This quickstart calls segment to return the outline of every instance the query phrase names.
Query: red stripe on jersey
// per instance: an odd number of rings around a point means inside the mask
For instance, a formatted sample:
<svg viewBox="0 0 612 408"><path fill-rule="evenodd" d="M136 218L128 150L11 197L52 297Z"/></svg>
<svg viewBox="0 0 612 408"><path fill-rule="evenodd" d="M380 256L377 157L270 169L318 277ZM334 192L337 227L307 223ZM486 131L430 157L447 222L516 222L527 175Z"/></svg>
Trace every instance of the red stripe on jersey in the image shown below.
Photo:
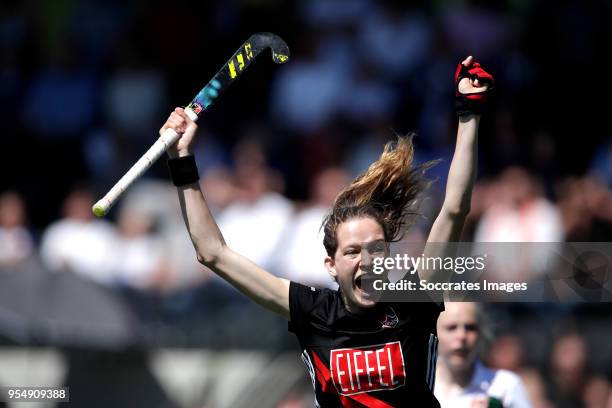
<svg viewBox="0 0 612 408"><path fill-rule="evenodd" d="M322 392L326 393L330 391L330 387L333 393L335 390L331 385L332 383L331 378L331 374L329 370L326 365L325 365L314 351L312 351L313 359L315 367L316 374L317 380L321 386Z"/></svg>
<svg viewBox="0 0 612 408"><path fill-rule="evenodd" d="M329 370L316 353L312 351L313 360L314 362L317 380L321 385L321 389L323 393L328 393L336 395L340 398L341 403L343 407L350 408L367 408L367 405L363 406L361 403L354 402L343 396L337 394L336 390L333 385L331 378L331 374Z"/></svg>

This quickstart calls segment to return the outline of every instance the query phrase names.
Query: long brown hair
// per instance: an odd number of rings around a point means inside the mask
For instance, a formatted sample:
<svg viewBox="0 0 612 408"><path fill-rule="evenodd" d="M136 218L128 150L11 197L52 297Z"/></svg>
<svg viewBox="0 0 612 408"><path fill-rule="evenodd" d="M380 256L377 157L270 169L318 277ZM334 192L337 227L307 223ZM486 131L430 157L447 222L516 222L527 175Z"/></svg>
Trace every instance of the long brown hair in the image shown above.
<svg viewBox="0 0 612 408"><path fill-rule="evenodd" d="M387 143L379 159L373 163L346 188L336 198L332 209L323 222L324 239L323 243L329 256L333 257L338 245L336 232L340 224L353 218L371 217L383 227L386 242L400 239L407 228L413 224L419 214L420 193L429 186L430 181L423 179L424 172L439 161L432 161L413 167L414 149L412 141L414 134L410 134L404 137L399 137L397 141Z"/></svg>

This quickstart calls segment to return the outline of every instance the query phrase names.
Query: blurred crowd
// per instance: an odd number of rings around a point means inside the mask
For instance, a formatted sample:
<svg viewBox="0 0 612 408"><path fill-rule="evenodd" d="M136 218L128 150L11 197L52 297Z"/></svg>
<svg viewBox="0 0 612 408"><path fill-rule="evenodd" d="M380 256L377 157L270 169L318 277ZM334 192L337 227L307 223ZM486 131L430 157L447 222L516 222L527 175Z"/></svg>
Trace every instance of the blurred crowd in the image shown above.
<svg viewBox="0 0 612 408"><path fill-rule="evenodd" d="M488 66L497 78L497 96L482 124L479 178L474 194L471 217L464 239L483 241L606 241L610 235L612 170L612 141L607 117L591 112L586 127L580 113L591 107L571 100L577 91L556 81L565 74L547 68L561 62L569 73L573 66L597 75L597 59L606 50L597 38L609 28L600 21L611 11L608 3L592 4L567 0L551 6L542 2L504 2L493 5L478 0L405 3L395 1L345 0L235 2L170 4L165 2L67 1L58 4L35 1L5 1L0 8L2 126L7 135L6 152L27 152L27 158L9 154L1 161L2 245L0 263L11 264L39 249L48 268L70 267L104 284L119 281L137 288L171 288L189 268L175 234L181 234L175 205L167 192L163 162L151 170L142 189L110 216L114 225L90 217L90 201L108 189L154 139L158 126L173 105L182 103L249 33L263 22L291 44L292 62L276 68L259 62L202 121L196 154L206 193L231 244L262 265L287 276L328 285L330 280L314 276L320 265L310 263L320 252L316 230L338 190L379 156L385 142L416 128L416 161L443 159L427 176L436 181L423 208L425 219L413 234L418 241L439 207L454 143L452 72L460 58L471 53ZM559 27L575 27L571 37ZM610 86L604 77L599 87Z"/></svg>
<svg viewBox="0 0 612 408"><path fill-rule="evenodd" d="M174 300L182 311L196 307L194 293L204 292L209 302L243 302L243 298L197 263L182 221L176 195L160 162L124 197L107 219L95 219L90 212L94 200L111 186L154 140L157 130L173 106L184 105L251 33L264 30L281 34L292 50L291 63L273 67L264 55L201 120L196 152L203 190L226 239L233 248L278 275L312 285L335 287L323 266L324 251L320 226L338 191L377 158L386 142L415 129L416 162L444 159L426 175L435 181L422 205L423 218L410 230L407 239L422 242L441 203L455 136L452 78L456 62L472 54L493 72L497 80L495 99L481 126L479 173L464 241L539 242L611 241L612 233L612 132L605 107L570 81L596 77L599 94L610 94L612 83L599 59L607 53L612 3L571 0L548 2L457 0L426 2L327 0L196 2L90 0L53 2L7 0L0 5L0 122L5 135L0 183L0 273L38 258L44 271L70 271L113 290ZM589 364L612 361L610 354L595 360L588 350L601 345L598 310L542 306L525 309L496 305L496 312L508 318L507 333L493 344L488 360L492 365L521 373L538 407L598 407L609 387L610 369ZM595 324L568 334L555 332L570 316ZM544 324L546 338L533 342L532 328Z"/></svg>
<svg viewBox="0 0 612 408"><path fill-rule="evenodd" d="M97 195L106 190L151 143L165 117L176 105L185 105L248 35L265 28L282 36L293 50L290 64L274 67L264 57L210 109L200 124L198 160L203 173L210 167L237 167L239 145L257 144L278 176L277 189L292 200L307 201L315 176L330 167L340 167L353 177L377 157L384 142L416 129L417 162L439 157L445 161L430 173L443 186L454 144L454 128L452 76L457 62L472 54L492 71L497 79L496 96L482 126L479 176L484 179L498 178L509 165L523 166L538 182L539 194L556 203L585 189L609 188L612 182L610 128L603 105L569 82L568 73L586 73L597 80L599 94L607 94L612 85L599 59L607 53L609 3L566 0L552 4L545 2L458 0L415 2L356 0L194 2L92 0L53 2L8 0L0 5L0 122L7 137L5 151L27 154L28 167L17 154L0 161L0 190L18 190L29 205L31 225L40 231L60 216L62 203L75 184L87 184ZM601 193L586 204L602 218ZM150 177L166 177L163 162L148 172ZM595 183L572 182L586 176Z"/></svg>
<svg viewBox="0 0 612 408"><path fill-rule="evenodd" d="M62 206L62 216L38 233L30 227L25 199L15 190L0 193L0 267L11 267L37 254L48 270L68 270L104 285L128 287L132 289L167 293L204 283L211 275L198 263L181 219L176 192L168 181L147 180L136 184L119 205L114 221L95 218L91 211L94 200L93 192L86 186L77 187L68 194ZM236 146L236 167L210 167L202 176L201 185L210 206L229 245L263 267L289 279L321 287L336 287L323 265L325 253L322 243L321 225L337 193L350 181L350 174L342 167L329 167L314 176L308 201L293 201L282 194L283 179L279 173L267 165L261 146L249 140ZM463 239L478 242L563 242L602 241L609 237L612 226L612 193L592 176L569 177L560 181L557 201L547 199L537 178L522 167L510 166L497 177L484 179L476 184L469 221ZM441 192L433 188L422 206L423 217L406 234L410 242L423 242L438 208Z"/></svg>
<svg viewBox="0 0 612 408"><path fill-rule="evenodd" d="M519 375L525 384L529 397L534 406L543 408L560 407L599 407L606 408L612 406L612 389L605 372L594 373L589 366L588 353L592 352L583 336L575 332L569 331L565 333L560 333L555 339L551 347L548 361L541 368L525 362L525 345L521 338L514 334L505 334L497 338L488 354L487 365L492 367L509 370Z"/></svg>

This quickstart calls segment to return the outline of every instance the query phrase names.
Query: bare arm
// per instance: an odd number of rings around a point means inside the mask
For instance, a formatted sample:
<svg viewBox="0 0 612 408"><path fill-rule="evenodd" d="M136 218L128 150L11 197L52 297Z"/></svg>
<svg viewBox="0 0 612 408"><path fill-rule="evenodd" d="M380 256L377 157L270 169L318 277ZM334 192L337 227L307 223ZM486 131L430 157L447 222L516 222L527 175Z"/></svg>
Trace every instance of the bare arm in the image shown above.
<svg viewBox="0 0 612 408"><path fill-rule="evenodd" d="M478 129L480 116L473 114L466 114L462 113L459 120L456 146L449 172L444 201L440 212L433 225L427 241L440 243L460 241L464 224L470 209L471 196L476 176L478 139ZM489 78L492 82L492 76L481 69L471 56L461 62L462 68L458 73L469 68L478 68L477 78L459 76L460 80L457 85L458 95L464 98L484 98L484 94L489 88L488 83L479 83L478 78ZM471 108L468 112L473 112Z"/></svg>
<svg viewBox="0 0 612 408"><path fill-rule="evenodd" d="M198 261L212 270L257 303L289 319L289 281L275 276L266 271L228 247L209 209L198 183L194 183L177 188L183 218L195 249ZM177 108L170 116L160 131L161 132L170 127L176 130L181 136L176 145L168 151L170 158L180 157L192 154L191 146L197 126L187 116L181 108Z"/></svg>
<svg viewBox="0 0 612 408"><path fill-rule="evenodd" d="M425 254L430 257L440 257L453 256L457 248L448 243L460 241L465 222L470 210L472 192L476 175L477 161L479 116L473 113L476 109L466 104L458 111L461 115L459 119L455 151L450 166L443 205L432 226L425 249ZM457 72L457 95L461 103L466 99L475 100L482 104L484 100L485 94L494 78L480 68L480 64L474 63L472 57L468 57L461 63L462 67ZM420 278L432 280L447 279L447 271L420 269L419 274ZM476 77L465 75L464 70L472 69ZM483 85L477 78L482 78L488 80Z"/></svg>
<svg viewBox="0 0 612 408"><path fill-rule="evenodd" d="M477 150L478 128L480 117L475 115L461 117L459 121L456 145L448 176L445 197L441 210L434 223L428 238L428 242L452 242L459 241L465 221L470 209L471 196L476 174L477 160Z"/></svg>

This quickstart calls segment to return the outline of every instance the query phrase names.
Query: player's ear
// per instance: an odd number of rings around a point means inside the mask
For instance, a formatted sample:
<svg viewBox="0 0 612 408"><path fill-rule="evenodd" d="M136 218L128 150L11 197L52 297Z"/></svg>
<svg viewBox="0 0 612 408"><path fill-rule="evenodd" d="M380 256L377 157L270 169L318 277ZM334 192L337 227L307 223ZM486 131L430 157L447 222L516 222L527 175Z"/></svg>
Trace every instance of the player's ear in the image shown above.
<svg viewBox="0 0 612 408"><path fill-rule="evenodd" d="M337 273L335 267L335 262L333 258L327 255L324 261L324 262L328 272L334 281L336 281Z"/></svg>

